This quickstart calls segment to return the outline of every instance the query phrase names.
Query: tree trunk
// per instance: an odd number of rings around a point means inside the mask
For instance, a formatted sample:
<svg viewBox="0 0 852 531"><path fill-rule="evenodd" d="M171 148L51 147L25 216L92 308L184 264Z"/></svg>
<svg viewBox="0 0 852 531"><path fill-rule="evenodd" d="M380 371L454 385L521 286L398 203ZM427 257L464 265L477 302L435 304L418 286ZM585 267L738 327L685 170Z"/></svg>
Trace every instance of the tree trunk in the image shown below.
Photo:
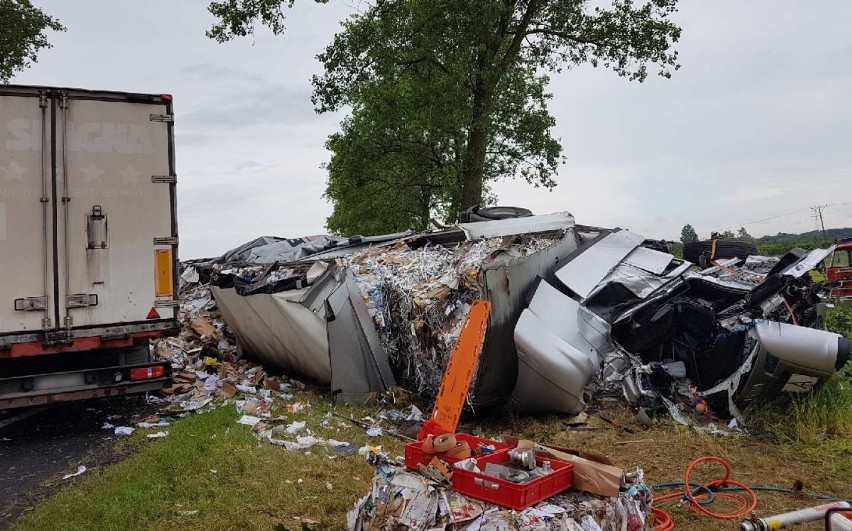
<svg viewBox="0 0 852 531"><path fill-rule="evenodd" d="M483 195L483 186L487 145L489 128L489 102L490 96L487 92L480 90L474 92L473 113L464 160L462 175L462 186L461 201L459 207L460 211L482 203Z"/></svg>

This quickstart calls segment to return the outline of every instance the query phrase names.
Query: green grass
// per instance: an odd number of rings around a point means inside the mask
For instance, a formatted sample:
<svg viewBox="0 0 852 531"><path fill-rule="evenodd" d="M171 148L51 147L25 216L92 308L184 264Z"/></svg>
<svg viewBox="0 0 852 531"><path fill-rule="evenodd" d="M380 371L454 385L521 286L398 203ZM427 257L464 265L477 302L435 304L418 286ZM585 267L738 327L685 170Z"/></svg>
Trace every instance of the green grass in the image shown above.
<svg viewBox="0 0 852 531"><path fill-rule="evenodd" d="M306 450L292 452L257 440L248 427L236 424L238 416L233 406L227 406L182 419L168 428L168 438L150 440L138 429L129 443L140 450L133 457L103 470L94 470L38 507L19 521L16 530L102 530L199 528L204 529L301 529L306 517L313 529L344 529L345 516L356 500L369 491L373 472L360 455L337 457L333 449L318 445ZM333 419L329 428L320 427L320 419L331 407L329 402L309 393L295 399L310 399L315 404L301 413L285 414L292 420L305 420L316 436L347 441L353 444L382 444L397 454L401 452L401 443L389 438L367 439L363 429L337 418ZM361 415L365 410L346 407L335 410L348 414Z"/></svg>

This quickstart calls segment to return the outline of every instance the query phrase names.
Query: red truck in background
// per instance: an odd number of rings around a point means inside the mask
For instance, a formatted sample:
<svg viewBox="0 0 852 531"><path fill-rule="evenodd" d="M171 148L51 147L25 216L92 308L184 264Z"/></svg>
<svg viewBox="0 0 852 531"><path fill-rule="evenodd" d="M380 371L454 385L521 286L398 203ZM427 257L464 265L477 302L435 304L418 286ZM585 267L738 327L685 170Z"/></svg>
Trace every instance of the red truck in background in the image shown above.
<svg viewBox="0 0 852 531"><path fill-rule="evenodd" d="M153 360L148 346L151 339L178 333L176 188L172 99L169 95L7 85L0 85L0 316L0 410L56 402L161 389L171 380L171 364Z"/></svg>
<svg viewBox="0 0 852 531"><path fill-rule="evenodd" d="M826 278L829 283L837 286L832 288L831 295L832 298L852 298L852 238L848 238L838 242L827 266L826 273Z"/></svg>

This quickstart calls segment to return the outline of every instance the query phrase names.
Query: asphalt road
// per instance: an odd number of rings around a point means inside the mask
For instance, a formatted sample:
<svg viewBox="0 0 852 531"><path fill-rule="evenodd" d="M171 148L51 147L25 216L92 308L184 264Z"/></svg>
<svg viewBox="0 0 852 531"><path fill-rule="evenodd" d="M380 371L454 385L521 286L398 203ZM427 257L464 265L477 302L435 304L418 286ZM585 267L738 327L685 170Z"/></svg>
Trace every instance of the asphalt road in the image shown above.
<svg viewBox="0 0 852 531"><path fill-rule="evenodd" d="M105 466L128 456L116 452L115 445L118 438L113 429L102 429L105 423L121 426L134 426L134 421L154 413L159 408L157 404L146 403L144 396L133 396L54 405L4 427L0 427L0 529L9 529L19 517L43 500L78 478L63 480L63 476L77 471L79 465L87 466L88 471ZM17 409L0 414L0 425L7 419L26 413L27 410Z"/></svg>

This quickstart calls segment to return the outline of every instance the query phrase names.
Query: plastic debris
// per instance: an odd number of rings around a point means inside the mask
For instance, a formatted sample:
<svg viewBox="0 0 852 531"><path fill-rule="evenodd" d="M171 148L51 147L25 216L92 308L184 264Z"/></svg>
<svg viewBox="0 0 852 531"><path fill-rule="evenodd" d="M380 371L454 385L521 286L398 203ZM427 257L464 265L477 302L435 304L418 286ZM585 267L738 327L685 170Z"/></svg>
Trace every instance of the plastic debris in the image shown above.
<svg viewBox="0 0 852 531"><path fill-rule="evenodd" d="M115 427L115 434L118 435L128 436L132 434L135 430L135 428L125 426Z"/></svg>
<svg viewBox="0 0 852 531"><path fill-rule="evenodd" d="M298 421L290 424L285 428L284 432L291 434L295 434L304 429L305 429L306 423L305 421Z"/></svg>
<svg viewBox="0 0 852 531"><path fill-rule="evenodd" d="M77 469L74 473L67 474L61 479L66 480L73 477L79 476L83 474L87 471L87 467L83 465L79 465Z"/></svg>
<svg viewBox="0 0 852 531"><path fill-rule="evenodd" d="M159 431L159 432L147 434L147 438L150 439L164 438L164 437L168 436L168 432L164 431Z"/></svg>
<svg viewBox="0 0 852 531"><path fill-rule="evenodd" d="M250 426L254 426L259 423L262 419L261 418L249 415L243 415L237 422L240 424Z"/></svg>

